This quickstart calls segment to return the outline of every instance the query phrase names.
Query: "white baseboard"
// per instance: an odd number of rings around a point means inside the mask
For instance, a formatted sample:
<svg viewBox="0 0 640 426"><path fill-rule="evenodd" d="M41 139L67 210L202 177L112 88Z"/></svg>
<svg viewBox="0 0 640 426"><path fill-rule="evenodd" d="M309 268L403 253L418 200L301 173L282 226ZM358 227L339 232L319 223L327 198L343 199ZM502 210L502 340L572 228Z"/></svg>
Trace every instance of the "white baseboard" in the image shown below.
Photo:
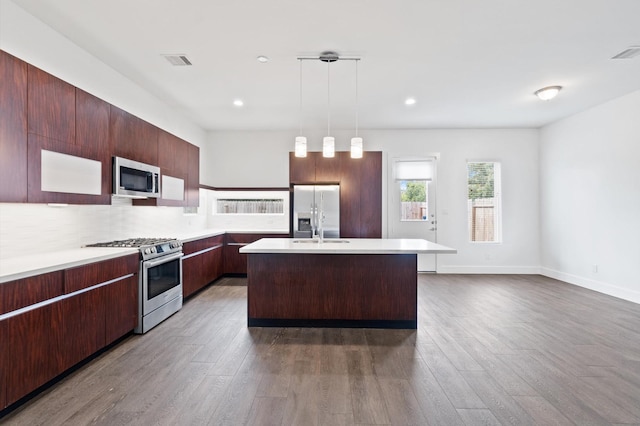
<svg viewBox="0 0 640 426"><path fill-rule="evenodd" d="M467 266L447 265L443 265L437 267L437 272L443 274L540 274L540 267L536 266Z"/></svg>
<svg viewBox="0 0 640 426"><path fill-rule="evenodd" d="M607 283L586 278L542 267L540 273L545 276L566 282L575 285L599 292L608 295L636 303L640 304L640 292L622 288Z"/></svg>

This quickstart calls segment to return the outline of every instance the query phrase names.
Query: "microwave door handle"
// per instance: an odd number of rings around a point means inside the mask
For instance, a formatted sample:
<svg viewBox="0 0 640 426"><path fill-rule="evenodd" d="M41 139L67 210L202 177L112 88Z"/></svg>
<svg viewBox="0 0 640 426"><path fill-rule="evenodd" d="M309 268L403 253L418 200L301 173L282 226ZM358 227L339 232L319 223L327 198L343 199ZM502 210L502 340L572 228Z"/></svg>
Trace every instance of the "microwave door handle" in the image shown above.
<svg viewBox="0 0 640 426"><path fill-rule="evenodd" d="M144 263L144 267L148 269L180 258L183 256L183 252L181 252L174 255L162 257L161 259L153 261L145 261Z"/></svg>

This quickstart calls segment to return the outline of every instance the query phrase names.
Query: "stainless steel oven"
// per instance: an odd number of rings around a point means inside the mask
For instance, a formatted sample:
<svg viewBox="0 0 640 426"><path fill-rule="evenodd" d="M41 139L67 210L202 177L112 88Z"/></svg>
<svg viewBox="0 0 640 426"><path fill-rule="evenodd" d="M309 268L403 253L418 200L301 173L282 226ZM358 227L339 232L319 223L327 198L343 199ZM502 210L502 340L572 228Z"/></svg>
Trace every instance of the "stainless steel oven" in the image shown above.
<svg viewBox="0 0 640 426"><path fill-rule="evenodd" d="M158 324L181 308L183 295L182 282L182 268L181 259L184 253L180 252L154 258L150 260L142 261L140 273L140 314L138 328L134 331L138 333L144 333Z"/></svg>
<svg viewBox="0 0 640 426"><path fill-rule="evenodd" d="M139 273L138 311L138 324L134 332L140 334L145 333L182 308L183 300L182 275L182 244L179 240L164 238L137 238L89 245L95 247L135 247L139 249L141 259Z"/></svg>

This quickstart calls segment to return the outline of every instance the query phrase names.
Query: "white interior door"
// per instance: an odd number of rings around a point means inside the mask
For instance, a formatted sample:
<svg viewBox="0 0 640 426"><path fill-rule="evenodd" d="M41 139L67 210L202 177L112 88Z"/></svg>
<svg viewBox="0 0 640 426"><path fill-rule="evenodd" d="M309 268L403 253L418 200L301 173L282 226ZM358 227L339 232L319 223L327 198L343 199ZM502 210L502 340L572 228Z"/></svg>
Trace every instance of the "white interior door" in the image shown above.
<svg viewBox="0 0 640 426"><path fill-rule="evenodd" d="M437 242L437 221L435 204L436 196L436 158L424 158L422 159L393 159L389 185L388 228L389 238L417 238ZM436 255L430 254L419 254L418 259L418 272L436 272Z"/></svg>

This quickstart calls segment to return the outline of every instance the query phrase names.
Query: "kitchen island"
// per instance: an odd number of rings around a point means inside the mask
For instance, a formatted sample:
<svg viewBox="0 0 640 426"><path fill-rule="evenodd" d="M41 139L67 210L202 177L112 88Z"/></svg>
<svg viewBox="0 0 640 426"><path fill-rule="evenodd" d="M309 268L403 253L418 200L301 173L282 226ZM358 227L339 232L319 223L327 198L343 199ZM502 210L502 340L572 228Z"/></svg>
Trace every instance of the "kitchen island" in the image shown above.
<svg viewBox="0 0 640 426"><path fill-rule="evenodd" d="M417 253L452 254L457 250L421 239L326 239L322 241L306 239L270 238L259 240L242 248L239 252L248 254L247 282L248 288L248 326L337 327L417 328Z"/></svg>

